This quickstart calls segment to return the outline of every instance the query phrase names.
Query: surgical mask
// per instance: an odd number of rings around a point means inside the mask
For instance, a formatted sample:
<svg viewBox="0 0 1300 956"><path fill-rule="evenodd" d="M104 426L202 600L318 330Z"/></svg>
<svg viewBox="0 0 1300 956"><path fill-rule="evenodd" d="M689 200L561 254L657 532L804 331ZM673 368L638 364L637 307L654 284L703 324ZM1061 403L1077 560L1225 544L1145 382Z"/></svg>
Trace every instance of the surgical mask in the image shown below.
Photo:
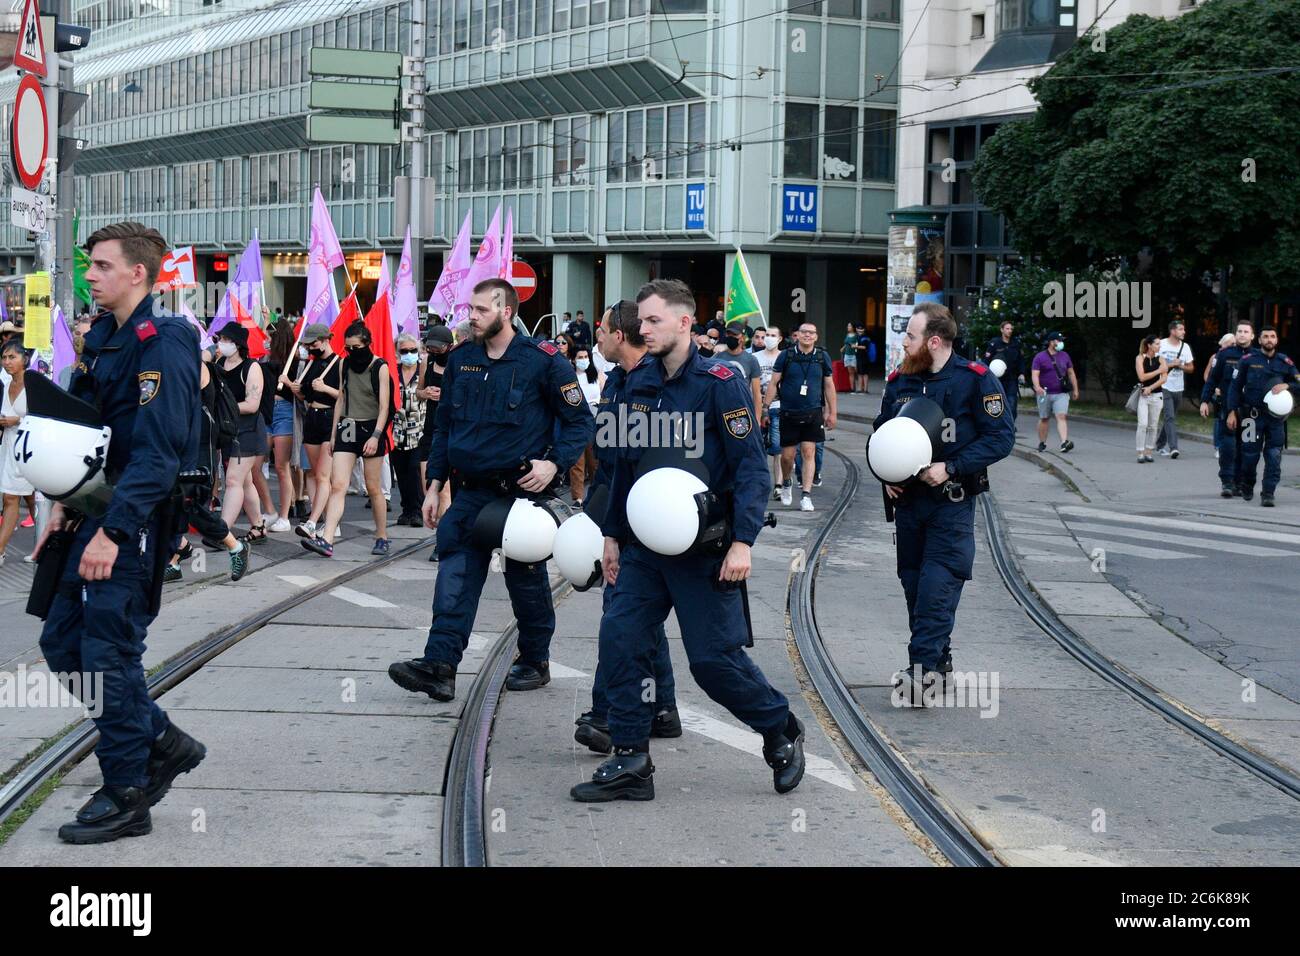
<svg viewBox="0 0 1300 956"><path fill-rule="evenodd" d="M577 370L581 371L585 371L589 368L590 362L586 359L578 359L575 363Z"/></svg>
<svg viewBox="0 0 1300 956"><path fill-rule="evenodd" d="M1065 343L1063 339L1057 339L1056 342L1056 347L1058 351L1063 349Z"/></svg>
<svg viewBox="0 0 1300 956"><path fill-rule="evenodd" d="M237 350L235 343L227 341L222 341L217 344L217 350L220 355L227 358L236 354Z"/></svg>
<svg viewBox="0 0 1300 956"><path fill-rule="evenodd" d="M775 337L769 336L765 342L765 348L768 350L776 350L779 344L779 339Z"/></svg>
<svg viewBox="0 0 1300 956"><path fill-rule="evenodd" d="M299 346L298 351L298 355L300 360L307 360L309 357L309 351L304 347Z"/></svg>
<svg viewBox="0 0 1300 956"><path fill-rule="evenodd" d="M418 365L419 357L418 353L407 353L401 355L400 358L401 364L409 367Z"/></svg>

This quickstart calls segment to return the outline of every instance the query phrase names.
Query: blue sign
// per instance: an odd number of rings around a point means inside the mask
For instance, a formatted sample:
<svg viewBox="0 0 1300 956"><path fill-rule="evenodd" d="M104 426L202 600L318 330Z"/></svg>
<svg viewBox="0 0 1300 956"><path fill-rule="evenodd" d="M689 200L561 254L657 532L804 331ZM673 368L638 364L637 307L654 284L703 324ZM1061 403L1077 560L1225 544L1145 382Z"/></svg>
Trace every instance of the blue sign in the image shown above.
<svg viewBox="0 0 1300 956"><path fill-rule="evenodd" d="M783 189L782 222L782 231L816 232L818 212L817 208L818 194L816 185L785 185Z"/></svg>
<svg viewBox="0 0 1300 956"><path fill-rule="evenodd" d="M701 230L705 228L705 217L706 183L691 183L686 186L685 230Z"/></svg>

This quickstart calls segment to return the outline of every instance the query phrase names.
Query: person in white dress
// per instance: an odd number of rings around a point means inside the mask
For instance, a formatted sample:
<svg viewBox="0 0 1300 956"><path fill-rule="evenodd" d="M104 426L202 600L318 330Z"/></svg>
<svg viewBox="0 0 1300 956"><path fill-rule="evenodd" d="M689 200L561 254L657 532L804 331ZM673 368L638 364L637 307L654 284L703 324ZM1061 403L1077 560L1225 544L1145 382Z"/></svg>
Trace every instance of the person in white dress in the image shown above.
<svg viewBox="0 0 1300 956"><path fill-rule="evenodd" d="M17 338L8 340L0 350L0 363L9 378L0 395L0 427L3 431L0 437L0 492L4 506L0 514L0 566L5 562L4 552L20 521L20 502L25 496L30 501L35 489L18 474L15 453L19 423L27 410L24 380L28 361L21 342Z"/></svg>

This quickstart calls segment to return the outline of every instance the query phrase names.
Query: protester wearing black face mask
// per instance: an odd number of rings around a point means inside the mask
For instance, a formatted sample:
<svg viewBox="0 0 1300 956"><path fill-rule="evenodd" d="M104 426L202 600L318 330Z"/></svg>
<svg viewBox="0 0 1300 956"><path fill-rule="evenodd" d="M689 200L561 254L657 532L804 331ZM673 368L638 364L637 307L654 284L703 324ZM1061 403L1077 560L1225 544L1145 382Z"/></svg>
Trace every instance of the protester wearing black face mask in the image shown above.
<svg viewBox="0 0 1300 956"><path fill-rule="evenodd" d="M342 360L332 349L330 327L322 323L313 323L304 330L303 339L311 359L298 383L291 384L290 388L303 403L303 445L306 450L311 470L307 480L308 492L311 498L311 511L308 519L295 529L297 534L309 539L315 536L330 496L332 461L330 441L334 418L334 408L341 389Z"/></svg>
<svg viewBox="0 0 1300 956"><path fill-rule="evenodd" d="M745 338L743 332L743 324L738 320L732 322L725 330L724 341L726 348L717 350L713 357L715 363L725 364L744 379L751 390L756 418L762 418L761 368L757 358L745 349Z"/></svg>

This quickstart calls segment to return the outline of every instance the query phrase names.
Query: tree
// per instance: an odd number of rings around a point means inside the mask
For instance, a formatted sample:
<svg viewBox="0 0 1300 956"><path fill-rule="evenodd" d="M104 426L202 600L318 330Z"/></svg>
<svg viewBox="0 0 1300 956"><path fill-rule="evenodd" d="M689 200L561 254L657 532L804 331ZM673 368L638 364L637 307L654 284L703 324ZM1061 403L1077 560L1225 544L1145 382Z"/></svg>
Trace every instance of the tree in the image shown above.
<svg viewBox="0 0 1300 956"><path fill-rule="evenodd" d="M974 171L974 186L983 203L1004 213L1011 223L1019 250L1063 271L1122 265L1155 284L1156 301L1193 307L1209 300L1202 276L1230 268L1229 294L1238 302L1300 287L1300 190L1295 186L1300 155L1300 5L1295 0L1214 0L1173 20L1134 16L1102 35L1088 32L1045 74L1028 83L1040 106L1032 118L1004 124L981 150Z"/></svg>

